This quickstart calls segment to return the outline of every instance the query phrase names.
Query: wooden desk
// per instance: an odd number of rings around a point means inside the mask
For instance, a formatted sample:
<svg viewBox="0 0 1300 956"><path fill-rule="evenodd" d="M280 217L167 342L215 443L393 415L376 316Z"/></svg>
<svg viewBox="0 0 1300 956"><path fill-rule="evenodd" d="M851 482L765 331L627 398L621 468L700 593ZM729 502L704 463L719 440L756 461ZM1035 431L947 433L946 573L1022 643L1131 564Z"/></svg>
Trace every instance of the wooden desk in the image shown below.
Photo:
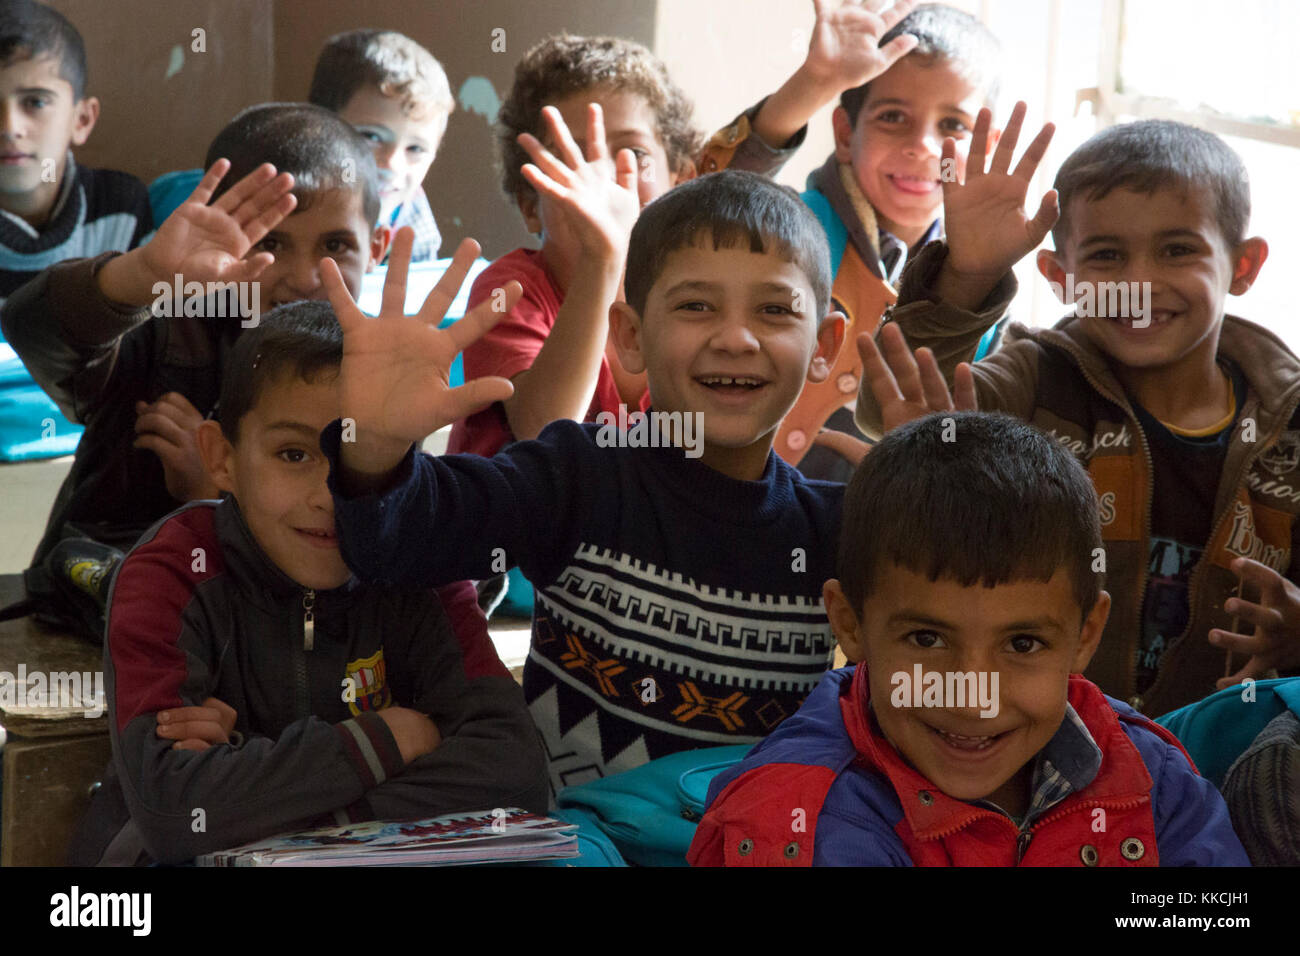
<svg viewBox="0 0 1300 956"><path fill-rule="evenodd" d="M95 701L63 701L77 706L59 707L47 698L26 701L26 706L0 706L0 866L63 864L70 838L89 801L89 787L100 778L111 756L106 716L86 717L85 710L94 708ZM0 622L0 670L16 682L21 669L26 672L29 685L35 672L48 676L55 673L88 672L95 676L95 689L102 687L102 649L78 637L43 629L29 618ZM23 595L20 575L4 575L0 577L0 605L7 605Z"/></svg>

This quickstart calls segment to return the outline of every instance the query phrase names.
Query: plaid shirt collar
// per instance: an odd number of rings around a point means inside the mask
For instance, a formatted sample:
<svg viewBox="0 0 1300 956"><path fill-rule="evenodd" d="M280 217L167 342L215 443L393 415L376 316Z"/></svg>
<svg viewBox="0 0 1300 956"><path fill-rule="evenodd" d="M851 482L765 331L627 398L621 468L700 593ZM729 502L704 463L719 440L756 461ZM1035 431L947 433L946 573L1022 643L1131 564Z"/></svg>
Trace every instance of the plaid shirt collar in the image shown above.
<svg viewBox="0 0 1300 956"><path fill-rule="evenodd" d="M1023 819L1011 818L1024 830L1049 809L1063 801L1066 797L1087 787L1096 777L1102 764L1102 752L1073 706L1067 703L1065 717L1057 731L1035 758L1032 778L1030 803ZM974 804L1005 813L1001 808L985 800L975 800Z"/></svg>
<svg viewBox="0 0 1300 956"><path fill-rule="evenodd" d="M412 262L436 259L441 243L441 237L424 190L419 188L411 200L401 205L395 210L390 224L395 231L404 226L411 226L415 233L414 243L412 251Z"/></svg>
<svg viewBox="0 0 1300 956"><path fill-rule="evenodd" d="M884 277L892 286L897 287L903 270L911 255L911 251L903 241L885 229L878 228L878 246ZM919 251L927 243L942 236L942 219L936 219L918 242L912 249Z"/></svg>

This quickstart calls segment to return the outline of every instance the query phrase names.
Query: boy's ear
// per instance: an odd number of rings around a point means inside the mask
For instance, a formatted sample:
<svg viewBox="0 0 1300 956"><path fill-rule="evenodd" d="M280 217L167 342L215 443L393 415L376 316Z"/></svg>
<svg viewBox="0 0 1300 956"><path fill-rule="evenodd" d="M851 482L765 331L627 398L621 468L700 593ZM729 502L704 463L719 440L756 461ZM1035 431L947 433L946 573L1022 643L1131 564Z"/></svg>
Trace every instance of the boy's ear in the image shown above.
<svg viewBox="0 0 1300 956"><path fill-rule="evenodd" d="M858 616L842 589L840 582L836 579L828 579L823 586L823 598L828 618L835 636L848 661L852 663L860 663L866 659L865 641L860 633Z"/></svg>
<svg viewBox="0 0 1300 956"><path fill-rule="evenodd" d="M370 241L370 254L371 258L370 267L381 263L391 243L394 233L391 227L387 225L377 225L373 231Z"/></svg>
<svg viewBox="0 0 1300 956"><path fill-rule="evenodd" d="M71 145L80 147L86 143L98 119L100 110L100 103L96 97L86 97L74 104L74 121L71 133Z"/></svg>
<svg viewBox="0 0 1300 956"><path fill-rule="evenodd" d="M646 363L642 348L641 329L641 319L637 312L625 302L615 302L609 307L609 330L621 363L626 371L634 375L645 372Z"/></svg>
<svg viewBox="0 0 1300 956"><path fill-rule="evenodd" d="M541 235L543 228L540 216L538 195L533 190L522 190L516 193L516 203L523 218L528 232L534 235Z"/></svg>
<svg viewBox="0 0 1300 956"><path fill-rule="evenodd" d="M827 379L844 344L847 319L843 312L833 311L821 323L817 332L818 346L810 364L807 375L807 381L811 383L819 383Z"/></svg>
<svg viewBox="0 0 1300 956"><path fill-rule="evenodd" d="M1085 618L1081 631L1080 640L1071 673L1082 673L1087 667L1099 645L1108 617L1111 604L1110 594L1102 589L1092 609Z"/></svg>
<svg viewBox="0 0 1300 956"><path fill-rule="evenodd" d="M1250 289L1268 256L1269 250L1267 242L1258 236L1244 240L1236 249L1233 256L1234 270L1229 292L1234 295L1242 295Z"/></svg>
<svg viewBox="0 0 1300 956"><path fill-rule="evenodd" d="M848 164L851 160L854 128L847 111L843 106L837 106L833 112L832 119L835 147L835 155L838 162Z"/></svg>
<svg viewBox="0 0 1300 956"><path fill-rule="evenodd" d="M209 418L201 423L196 433L196 440L200 457L209 476L219 490L236 494L236 480L234 464L235 451L233 446L227 439L219 424Z"/></svg>
<svg viewBox="0 0 1300 956"><path fill-rule="evenodd" d="M1065 301L1066 277L1066 269L1056 252L1046 249L1042 249L1037 252L1036 263L1038 270L1050 284L1054 293L1061 302L1068 307L1071 303Z"/></svg>

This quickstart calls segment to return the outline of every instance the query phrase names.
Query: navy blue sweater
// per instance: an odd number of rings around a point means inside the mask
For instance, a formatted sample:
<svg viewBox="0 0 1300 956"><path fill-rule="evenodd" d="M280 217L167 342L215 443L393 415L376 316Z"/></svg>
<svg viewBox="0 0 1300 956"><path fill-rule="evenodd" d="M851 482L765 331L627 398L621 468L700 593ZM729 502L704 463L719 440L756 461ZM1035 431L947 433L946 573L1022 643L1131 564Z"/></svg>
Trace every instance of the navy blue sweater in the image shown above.
<svg viewBox="0 0 1300 956"><path fill-rule="evenodd" d="M562 421L550 424L536 440L514 443L494 457L407 455L390 490L380 495L345 498L336 487L340 422L334 422L322 434L344 560L364 580L415 587L468 578L486 578L508 566L519 566L536 589L532 642L524 679L525 697L547 744L552 786L556 789L641 765L651 759L690 748L758 741L796 710L829 666L834 642L821 601L821 584L833 575L843 485L807 480L771 453L761 481L747 482L729 478L672 448L601 448L595 443L599 426Z"/></svg>

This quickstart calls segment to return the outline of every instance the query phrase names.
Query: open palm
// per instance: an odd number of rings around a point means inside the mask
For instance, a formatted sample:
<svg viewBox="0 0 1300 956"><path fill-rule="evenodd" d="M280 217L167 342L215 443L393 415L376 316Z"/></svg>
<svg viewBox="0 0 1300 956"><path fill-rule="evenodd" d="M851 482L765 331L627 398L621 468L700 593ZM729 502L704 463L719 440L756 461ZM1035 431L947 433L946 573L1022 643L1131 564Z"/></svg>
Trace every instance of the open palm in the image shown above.
<svg viewBox="0 0 1300 956"><path fill-rule="evenodd" d="M986 107L980 111L971 141L964 184L956 181L954 176L943 175L945 229L949 250L948 266L962 275L1000 277L1008 268L1041 243L1058 216L1055 190L1045 194L1033 219L1027 216L1024 208L1028 187L1054 133L1053 124L1046 124L1031 143L1013 171L1010 167L1026 110L1025 104L1019 101L1013 111L986 172L985 167L992 115ZM941 170L955 169L956 143L948 138L943 145Z"/></svg>
<svg viewBox="0 0 1300 956"><path fill-rule="evenodd" d="M418 314L409 317L404 313L407 279L414 234L409 227L402 228L394 241L383 291L380 315L372 319L359 310L332 259L321 260L321 276L344 334L344 351L339 378L342 417L355 421L359 440L404 448L442 427L512 395L512 387L507 379L495 377L476 379L454 389L449 385L449 372L457 354L502 319L511 309L523 291L517 282L511 282L447 329L438 329L480 249L472 239L462 241L447 271L428 296Z"/></svg>
<svg viewBox="0 0 1300 956"><path fill-rule="evenodd" d="M252 281L273 262L273 255L264 252L245 258L250 249L295 208L296 198L292 195L293 177L287 173L277 175L274 167L266 163L234 185L213 204L208 203L231 164L223 158L212 165L189 198L162 223L153 239L141 249L150 275L170 280L173 275L181 275L185 281L214 282Z"/></svg>
<svg viewBox="0 0 1300 956"><path fill-rule="evenodd" d="M869 81L884 72L916 46L916 38L906 34L896 37L883 47L879 44L884 35L912 11L914 0L900 0L881 12L875 11L882 3L861 3L856 0L847 0L836 7L837 0L814 0L816 18L810 42L807 65L817 73L833 79L839 90L851 89Z"/></svg>

